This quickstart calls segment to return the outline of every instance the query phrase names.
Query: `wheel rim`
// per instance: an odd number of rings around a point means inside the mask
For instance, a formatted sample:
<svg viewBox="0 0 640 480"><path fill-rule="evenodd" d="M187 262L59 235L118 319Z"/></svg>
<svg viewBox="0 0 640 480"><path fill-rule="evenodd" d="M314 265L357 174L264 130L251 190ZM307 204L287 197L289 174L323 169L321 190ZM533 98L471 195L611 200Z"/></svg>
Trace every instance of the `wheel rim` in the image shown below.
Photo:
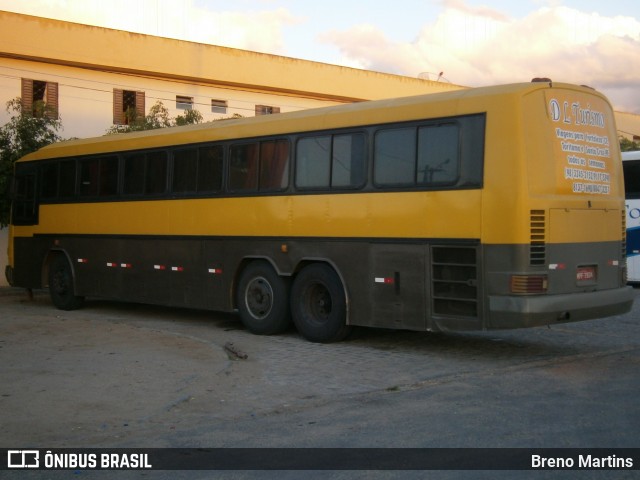
<svg viewBox="0 0 640 480"><path fill-rule="evenodd" d="M269 282L264 277L258 277L251 280L247 286L245 293L245 304L250 315L256 319L261 320L267 317L273 308L273 290Z"/></svg>
<svg viewBox="0 0 640 480"><path fill-rule="evenodd" d="M66 295L69 291L70 281L69 277L67 273L64 269L58 269L54 274L52 280L52 284L53 290L56 294L61 295Z"/></svg>
<svg viewBox="0 0 640 480"><path fill-rule="evenodd" d="M324 284L320 283L316 283L309 286L306 297L307 309L315 322L322 324L326 323L330 318L332 311L332 298L330 292Z"/></svg>

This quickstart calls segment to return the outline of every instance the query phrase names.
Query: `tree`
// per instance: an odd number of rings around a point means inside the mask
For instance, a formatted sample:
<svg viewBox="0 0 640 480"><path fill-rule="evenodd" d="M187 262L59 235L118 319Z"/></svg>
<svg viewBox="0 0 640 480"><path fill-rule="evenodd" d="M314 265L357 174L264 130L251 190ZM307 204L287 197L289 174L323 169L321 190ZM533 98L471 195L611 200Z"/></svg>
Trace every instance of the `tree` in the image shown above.
<svg viewBox="0 0 640 480"><path fill-rule="evenodd" d="M10 207L9 190L15 161L25 155L52 143L63 140L57 133L62 129L62 122L53 115L46 115L47 107L43 102L37 102L34 106L34 110L23 111L21 99L17 97L6 103L6 110L11 116L10 121L0 128L0 227L8 226Z"/></svg>
<svg viewBox="0 0 640 480"><path fill-rule="evenodd" d="M624 152L625 151L629 151L640 150L640 142L630 140L624 137L620 136L619 140L620 144L620 150Z"/></svg>
<svg viewBox="0 0 640 480"><path fill-rule="evenodd" d="M202 122L203 118L202 114L197 110L191 109L193 110L186 110L184 115L178 115L175 119L175 125L178 126L189 125L194 124L198 124Z"/></svg>
<svg viewBox="0 0 640 480"><path fill-rule="evenodd" d="M180 115L172 120L169 116L169 111L159 99L149 110L149 113L140 119L133 108L128 110L125 116L128 121L128 125L114 125L107 130L107 134L124 133L147 130L201 123L203 119L202 114L196 110L187 110L184 115Z"/></svg>

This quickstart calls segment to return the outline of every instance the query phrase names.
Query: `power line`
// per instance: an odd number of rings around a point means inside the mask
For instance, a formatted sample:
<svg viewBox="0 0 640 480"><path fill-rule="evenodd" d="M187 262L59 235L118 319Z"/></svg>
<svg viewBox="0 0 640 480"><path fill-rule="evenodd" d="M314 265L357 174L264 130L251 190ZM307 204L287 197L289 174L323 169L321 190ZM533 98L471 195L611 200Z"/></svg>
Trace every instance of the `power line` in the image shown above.
<svg viewBox="0 0 640 480"><path fill-rule="evenodd" d="M107 94L112 94L114 88L119 88L127 90L140 90L140 85L129 82L106 82L74 76L54 74L37 70L22 68L15 68L7 66L0 66L0 69L17 72L13 75L0 73L0 77L18 80L27 76L36 76L62 80L57 83L64 87ZM157 100L171 102L175 101L175 96L184 95L184 90L179 91L170 89L158 88L151 88L152 92L156 92L160 95L154 95L145 91L145 96L151 100ZM251 101L232 96L223 95L225 100L234 105L228 105L228 109L246 111L255 111L255 102L260 100ZM185 86L228 91L240 91L231 87L223 86L209 86L182 82ZM303 105L277 102L278 106L294 110L302 110L310 107ZM194 95L194 105L198 105L207 109L211 107L209 102L195 101L195 97L204 97L205 95ZM94 101L102 103L112 103L112 100L105 101L96 98L68 97L90 101ZM145 78L151 81L164 81L138 75L127 74L127 76ZM266 97L273 103L274 98L267 93L257 93ZM94 86L83 86L70 82L81 82ZM286 95L278 95L277 99L292 98ZM114 75L123 76L123 74L105 72ZM223 99L208 95L212 99ZM174 97L170 99L167 95Z"/></svg>

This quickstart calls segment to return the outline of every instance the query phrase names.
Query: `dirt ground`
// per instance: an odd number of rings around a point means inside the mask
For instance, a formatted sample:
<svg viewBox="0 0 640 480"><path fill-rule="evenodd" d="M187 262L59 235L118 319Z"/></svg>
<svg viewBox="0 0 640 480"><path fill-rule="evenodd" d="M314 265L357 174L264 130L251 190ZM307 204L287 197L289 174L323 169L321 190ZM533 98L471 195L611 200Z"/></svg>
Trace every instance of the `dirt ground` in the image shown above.
<svg viewBox="0 0 640 480"><path fill-rule="evenodd" d="M640 436L640 307L637 300L631 313L613 318L527 330L441 334L361 329L348 341L329 345L309 343L293 332L275 336L255 336L246 331L235 316L89 299L84 309L65 313L54 308L46 292L37 292L31 301L22 290L0 288L0 446L8 448L313 447L637 447ZM202 474L183 478L262 478L246 472L213 477ZM607 476L567 476L562 478L634 478L626 472L605 472ZM406 472L400 476L386 474L379 478L427 478ZM452 471L432 478L462 478ZM331 478L370 478L350 473ZM171 471L153 478L178 478ZM300 478L274 475L268 478Z"/></svg>

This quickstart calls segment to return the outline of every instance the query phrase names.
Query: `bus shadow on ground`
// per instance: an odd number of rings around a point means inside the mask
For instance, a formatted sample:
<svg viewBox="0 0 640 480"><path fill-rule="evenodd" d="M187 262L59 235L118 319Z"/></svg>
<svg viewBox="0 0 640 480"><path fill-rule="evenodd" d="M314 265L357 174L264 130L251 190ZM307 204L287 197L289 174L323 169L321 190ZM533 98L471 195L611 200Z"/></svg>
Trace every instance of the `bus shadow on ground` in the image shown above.
<svg viewBox="0 0 640 480"><path fill-rule="evenodd" d="M589 329L584 322L578 325L545 327L504 331L465 332L427 332L383 329L366 327L355 327L351 335L343 342L327 344L312 344L324 349L333 350L372 350L389 353L479 359L499 359L528 360L591 354L603 351L603 346L596 341L597 335L589 334ZM114 322L132 322L163 329L178 324L185 328L214 329L255 337L246 330L237 314L135 303L96 298L88 298L82 310L63 312L55 309L46 291L35 291L32 299L21 289L11 289L2 296L13 296L18 302L42 306L60 314L78 316L88 313L97 320L101 318ZM256 337L257 341L290 345L309 344L300 336L293 325L285 332L277 335Z"/></svg>

